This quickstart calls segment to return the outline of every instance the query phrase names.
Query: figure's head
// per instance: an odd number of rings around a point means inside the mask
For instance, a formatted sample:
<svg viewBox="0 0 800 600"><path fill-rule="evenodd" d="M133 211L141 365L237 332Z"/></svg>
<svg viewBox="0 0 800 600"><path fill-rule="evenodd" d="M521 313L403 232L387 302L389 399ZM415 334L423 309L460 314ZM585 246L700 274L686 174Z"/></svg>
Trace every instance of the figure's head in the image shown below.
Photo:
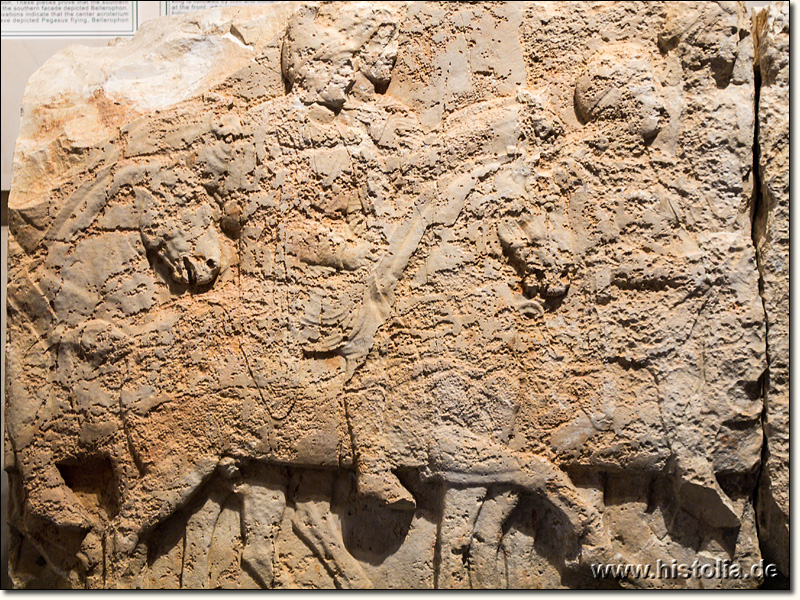
<svg viewBox="0 0 800 600"><path fill-rule="evenodd" d="M375 6L375 3L360 2L351 4L332 3L321 6L304 6L295 13L289 23L282 49L282 73L289 86L298 92L302 101L308 104L319 103L337 111L343 106L351 89L360 75L368 80L378 89L384 89L389 83L391 70L396 59L398 22L396 12L389 6Z"/></svg>
<svg viewBox="0 0 800 600"><path fill-rule="evenodd" d="M578 117L585 123L596 121L622 121L627 123L631 132L642 136L646 143L650 143L660 132L666 116L666 110L655 78L651 61L646 51L641 47L631 44L616 44L607 47L595 54L589 61L576 83L575 94L575 107Z"/></svg>

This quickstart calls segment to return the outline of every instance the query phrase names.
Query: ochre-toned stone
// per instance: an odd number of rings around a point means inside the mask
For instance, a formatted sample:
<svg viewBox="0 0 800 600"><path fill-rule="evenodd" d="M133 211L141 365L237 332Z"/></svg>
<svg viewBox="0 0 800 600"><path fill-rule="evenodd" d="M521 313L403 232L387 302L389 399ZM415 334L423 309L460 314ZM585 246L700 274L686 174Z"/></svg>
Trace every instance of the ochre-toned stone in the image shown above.
<svg viewBox="0 0 800 600"><path fill-rule="evenodd" d="M756 64L761 81L758 108L757 141L759 153L760 197L755 217L754 234L763 286L762 294L766 316L769 371L765 380L764 399L765 460L762 468L757 503L757 514L763 549L767 558L776 562L784 575L789 577L789 448L789 421L790 407L789 384L789 259L790 243L789 220L789 24L788 3L776 3L756 14L754 21L757 60Z"/></svg>
<svg viewBox="0 0 800 600"><path fill-rule="evenodd" d="M210 10L147 22L135 37L102 50L72 47L54 56L31 78L26 92L10 201L6 453L11 486L12 576L15 587L132 588L411 588L756 587L761 578L596 577L596 564L702 564L731 559L748 569L763 557L788 570L788 340L788 12L777 4L752 22L742 2L511 3L287 3ZM759 170L754 172L756 64L761 75L758 123Z"/></svg>

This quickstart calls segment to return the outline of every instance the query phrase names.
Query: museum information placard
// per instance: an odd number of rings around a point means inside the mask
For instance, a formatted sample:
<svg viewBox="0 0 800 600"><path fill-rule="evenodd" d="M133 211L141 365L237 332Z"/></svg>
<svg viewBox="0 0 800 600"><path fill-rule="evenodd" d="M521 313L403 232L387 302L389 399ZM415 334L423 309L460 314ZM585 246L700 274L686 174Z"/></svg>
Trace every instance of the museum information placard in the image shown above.
<svg viewBox="0 0 800 600"><path fill-rule="evenodd" d="M89 35L94 36L115 36L132 35L136 30L138 21L137 17L138 3L134 1L90 1L86 2L70 1L48 2L22 1L2 2L2 37L37 37Z"/></svg>

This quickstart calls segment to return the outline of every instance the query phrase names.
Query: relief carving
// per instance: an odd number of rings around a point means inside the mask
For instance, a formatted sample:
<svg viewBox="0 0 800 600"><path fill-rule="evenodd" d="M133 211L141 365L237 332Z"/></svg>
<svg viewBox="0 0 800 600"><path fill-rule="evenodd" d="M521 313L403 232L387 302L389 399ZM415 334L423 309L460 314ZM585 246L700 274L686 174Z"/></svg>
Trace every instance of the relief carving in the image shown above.
<svg viewBox="0 0 800 600"><path fill-rule="evenodd" d="M28 116L17 150L11 216L6 454L11 483L12 577L17 587L176 588L753 587L759 581L597 579L591 565L724 558L750 564L762 558L753 503L761 460L767 337L752 228L754 99L753 42L745 9L737 3L563 3L299 3L220 9L150 23L132 40L110 48L106 67L87 54L76 63L93 74L92 96L73 90L53 104L48 72L77 57L57 55L29 84L26 101L45 116ZM120 87L116 77L142 58L142 42L171 69L198 71L183 96L144 97L140 87ZM78 148L71 131L91 125L79 118L102 120L88 146ZM94 106L106 94L120 107L118 117ZM158 84L159 71L140 76L141 86ZM88 118L72 110L89 104Z"/></svg>

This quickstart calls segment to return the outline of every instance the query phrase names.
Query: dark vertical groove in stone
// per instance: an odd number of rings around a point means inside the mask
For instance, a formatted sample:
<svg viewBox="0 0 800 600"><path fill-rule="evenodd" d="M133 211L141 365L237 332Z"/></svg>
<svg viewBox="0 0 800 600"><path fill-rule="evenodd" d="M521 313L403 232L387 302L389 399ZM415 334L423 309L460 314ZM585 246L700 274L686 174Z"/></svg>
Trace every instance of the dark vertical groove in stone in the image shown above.
<svg viewBox="0 0 800 600"><path fill-rule="evenodd" d="M433 560L433 590L439 589L439 583L442 558L441 559L442 545L441 537L442 535L442 520L441 516L444 512L446 488L443 484L438 486L437 505L439 517L437 521Z"/></svg>
<svg viewBox="0 0 800 600"><path fill-rule="evenodd" d="M762 401L761 421L762 435L761 461L752 495L752 501L755 518L755 525L762 557L765 549L763 545L758 516L759 511L758 500L761 479L768 452L766 431L764 427L766 419L769 364L768 323L766 306L763 295L764 287L763 270L758 245L758 239L757 226L763 206L763 200L761 188L759 132L759 103L761 83L761 76L758 55L758 41L753 34L754 48L754 109L753 160L752 168L753 180L753 197L751 211L751 237L755 253L758 275L758 285L764 314L765 332L765 354L767 365L766 369L759 381L761 385L760 394ZM755 20L753 24L755 35Z"/></svg>
<svg viewBox="0 0 800 600"><path fill-rule="evenodd" d="M758 245L759 233L758 229L760 221L766 219L766 215L762 214L766 209L761 186L759 129L760 131L759 112L759 103L762 80L758 55L758 42L753 35L755 44L754 63L754 117L753 156L753 199L751 213L751 236L754 248L759 276L758 284L764 312L765 334L765 354L767 366L762 376L759 380L761 397L763 405L761 414L762 436L761 462L752 494L752 501L755 518L755 525L762 557L769 561L770 552L764 541L764 534L761 530L759 515L760 511L759 492L762 486L761 482L769 454L768 439L765 427L767 415L770 371L769 324L764 294L764 273ZM784 576L765 578L759 589L788 589L789 580Z"/></svg>
<svg viewBox="0 0 800 600"><path fill-rule="evenodd" d="M179 589L184 589L183 582L186 563L186 557L187 539L186 530L184 529L182 540L181 568L179 576ZM187 522L188 525L188 519Z"/></svg>

